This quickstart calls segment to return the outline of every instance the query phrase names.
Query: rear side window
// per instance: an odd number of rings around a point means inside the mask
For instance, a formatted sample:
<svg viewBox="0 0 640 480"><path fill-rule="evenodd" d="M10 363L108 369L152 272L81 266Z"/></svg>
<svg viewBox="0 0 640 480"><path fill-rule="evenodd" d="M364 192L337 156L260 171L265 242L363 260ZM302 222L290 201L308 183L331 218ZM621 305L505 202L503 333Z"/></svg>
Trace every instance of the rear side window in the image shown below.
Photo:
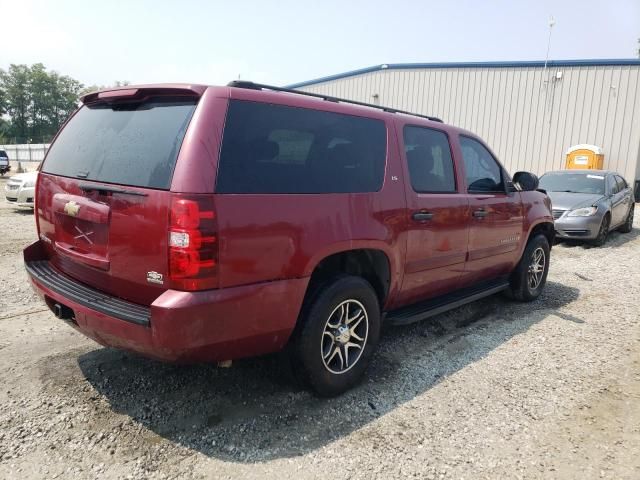
<svg viewBox="0 0 640 480"><path fill-rule="evenodd" d="M405 126L404 131L404 142L411 183L414 191L419 192L443 193L456 191L455 182L454 167L448 138L444 132L432 129L413 126Z"/></svg>
<svg viewBox="0 0 640 480"><path fill-rule="evenodd" d="M621 177L617 175L616 174L616 178L618 189L618 191L622 191L629 187L628 186L625 180Z"/></svg>
<svg viewBox="0 0 640 480"><path fill-rule="evenodd" d="M189 122L196 106L196 99L174 98L158 99L143 102L122 104L83 106L64 128L50 149L41 171L58 175L125 185L162 189L169 189L177 156Z"/></svg>
<svg viewBox="0 0 640 480"><path fill-rule="evenodd" d="M232 100L229 105L220 158L217 181L217 193L277 194L298 193L350 193L378 191L382 186L386 155L386 128L384 122L366 118L307 109L245 101Z"/></svg>

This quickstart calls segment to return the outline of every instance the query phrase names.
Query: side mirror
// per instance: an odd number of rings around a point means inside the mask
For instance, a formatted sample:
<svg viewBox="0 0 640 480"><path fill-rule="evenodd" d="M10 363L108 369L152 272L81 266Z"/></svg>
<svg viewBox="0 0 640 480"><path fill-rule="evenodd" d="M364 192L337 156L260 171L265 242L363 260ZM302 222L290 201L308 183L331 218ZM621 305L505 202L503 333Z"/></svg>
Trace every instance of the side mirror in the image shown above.
<svg viewBox="0 0 640 480"><path fill-rule="evenodd" d="M513 179L513 183L517 185L522 191L532 191L537 190L539 185L539 181L538 177L534 174L529 172L523 171L519 171L514 174Z"/></svg>

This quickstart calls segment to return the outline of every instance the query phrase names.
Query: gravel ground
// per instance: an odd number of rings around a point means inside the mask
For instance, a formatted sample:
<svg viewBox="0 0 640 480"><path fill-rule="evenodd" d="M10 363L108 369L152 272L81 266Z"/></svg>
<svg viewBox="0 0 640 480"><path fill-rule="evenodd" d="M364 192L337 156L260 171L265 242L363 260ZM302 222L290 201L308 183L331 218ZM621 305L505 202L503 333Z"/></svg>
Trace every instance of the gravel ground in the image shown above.
<svg viewBox="0 0 640 480"><path fill-rule="evenodd" d="M413 326L387 329L365 383L337 399L321 400L291 384L276 356L236 362L232 368L164 365L98 346L53 317L30 291L21 262L21 248L36 238L33 216L1 204L0 217L0 478L274 478L444 478L467 479L502 478L640 479L640 229L624 235L615 233L603 249L563 244L554 247L548 285L541 299L531 304L516 304L496 296Z"/></svg>

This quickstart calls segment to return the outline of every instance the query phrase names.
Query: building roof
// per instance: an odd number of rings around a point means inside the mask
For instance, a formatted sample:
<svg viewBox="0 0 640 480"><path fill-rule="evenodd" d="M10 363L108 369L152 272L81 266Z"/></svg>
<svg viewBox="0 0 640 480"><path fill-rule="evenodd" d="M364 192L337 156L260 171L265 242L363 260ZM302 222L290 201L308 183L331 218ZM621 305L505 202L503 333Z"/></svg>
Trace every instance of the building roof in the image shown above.
<svg viewBox="0 0 640 480"><path fill-rule="evenodd" d="M513 61L491 62L458 62L436 63L408 63L382 64L310 80L287 85L287 88L297 88L330 81L382 70L422 69L463 68L521 68L544 67L546 61L542 60L534 61ZM563 60L551 60L547 62L547 68L560 67L574 67L579 66L583 67L594 66L640 66L640 59L631 58L629 59L585 59Z"/></svg>

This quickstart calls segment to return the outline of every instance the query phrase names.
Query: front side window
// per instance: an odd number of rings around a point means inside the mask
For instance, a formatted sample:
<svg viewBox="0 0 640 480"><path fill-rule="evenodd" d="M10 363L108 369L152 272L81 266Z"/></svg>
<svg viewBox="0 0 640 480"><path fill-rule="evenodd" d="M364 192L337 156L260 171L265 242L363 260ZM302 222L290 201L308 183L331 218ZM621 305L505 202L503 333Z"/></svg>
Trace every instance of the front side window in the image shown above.
<svg viewBox="0 0 640 480"><path fill-rule="evenodd" d="M354 193L378 191L382 186L386 157L386 127L383 121L355 116L294 107L237 100L232 100L229 105L219 164L216 191L222 193L271 194L308 193Z"/></svg>
<svg viewBox="0 0 640 480"><path fill-rule="evenodd" d="M607 181L609 192L609 194L613 195L618 193L619 192L618 185L614 176L609 176L608 178L607 176Z"/></svg>
<svg viewBox="0 0 640 480"><path fill-rule="evenodd" d="M451 151L447 135L443 132L434 129L412 126L406 126L403 133L405 150L411 184L414 191L421 193L443 193L456 191L454 169Z"/></svg>
<svg viewBox="0 0 640 480"><path fill-rule="evenodd" d="M460 143L465 167L467 187L469 192L497 192L504 193L504 187L501 173L501 169L499 165L487 149L479 142L469 137L461 136Z"/></svg>

